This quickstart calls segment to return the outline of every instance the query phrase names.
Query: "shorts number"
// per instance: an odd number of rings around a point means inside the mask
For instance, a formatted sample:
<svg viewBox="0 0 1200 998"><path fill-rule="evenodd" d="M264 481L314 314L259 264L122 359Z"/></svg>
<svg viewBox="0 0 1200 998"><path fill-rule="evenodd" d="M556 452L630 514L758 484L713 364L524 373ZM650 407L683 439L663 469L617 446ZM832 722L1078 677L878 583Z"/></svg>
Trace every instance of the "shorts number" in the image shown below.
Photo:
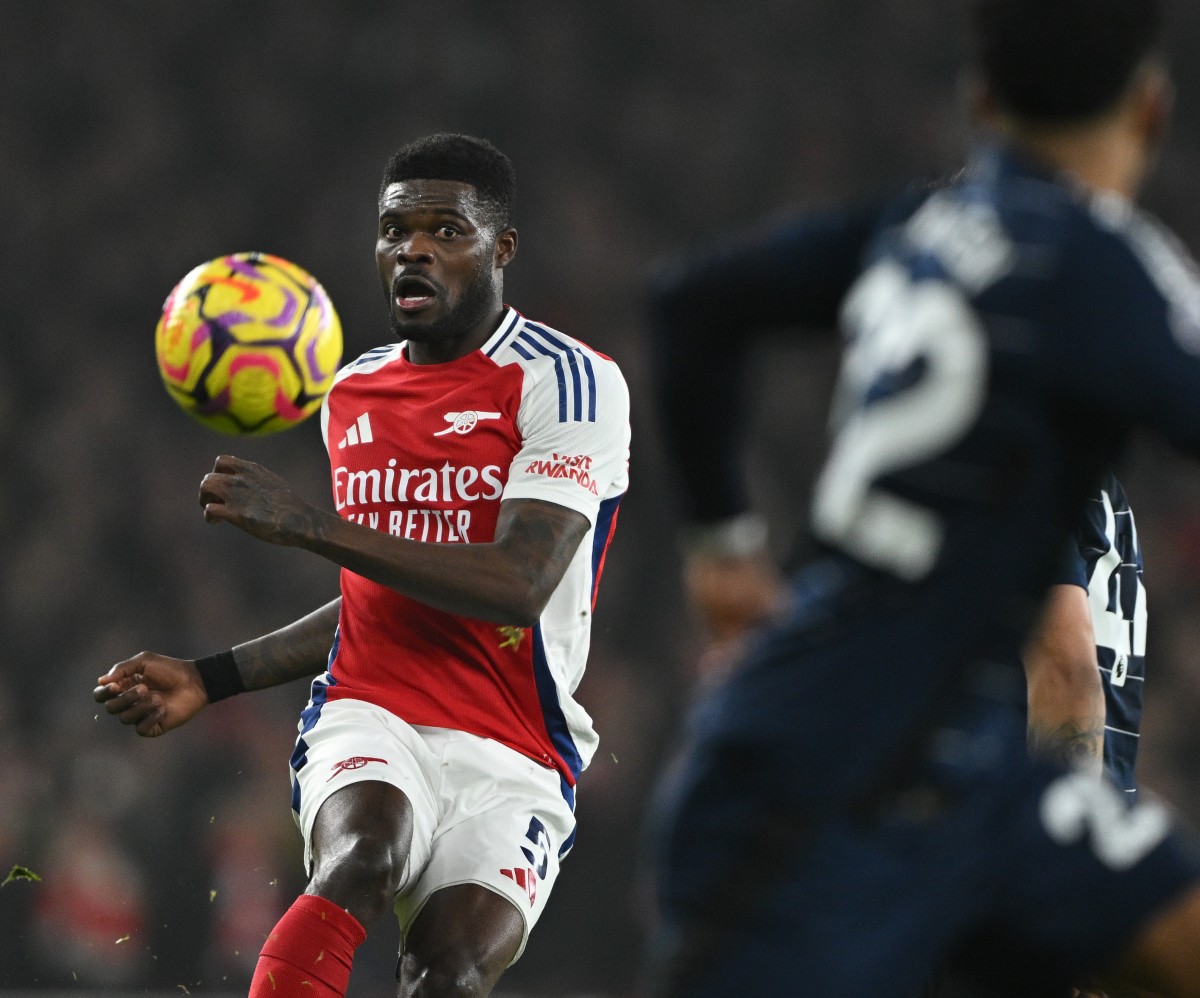
<svg viewBox="0 0 1200 998"><path fill-rule="evenodd" d="M544 825L535 815L531 820L525 836L533 845L532 849L522 846L522 852L536 871L538 878L544 879L549 865L550 848L549 835Z"/></svg>
<svg viewBox="0 0 1200 998"><path fill-rule="evenodd" d="M901 265L886 261L867 271L847 300L842 317L853 338L845 356L834 405L835 444L815 491L812 523L818 535L873 566L915 582L931 570L942 547L943 525L937 513L879 487L878 481L888 473L937 456L964 437L983 406L989 351L982 325L959 290L948 282L933 279L915 282Z"/></svg>
<svg viewBox="0 0 1200 998"><path fill-rule="evenodd" d="M1129 806L1122 798L1119 791L1093 775L1077 772L1067 774L1055 780L1045 791L1040 806L1041 821L1050 837L1060 845L1071 845L1088 835L1093 853L1105 865L1118 873L1134 866L1165 838L1170 828L1170 821L1164 808L1151 800Z"/></svg>

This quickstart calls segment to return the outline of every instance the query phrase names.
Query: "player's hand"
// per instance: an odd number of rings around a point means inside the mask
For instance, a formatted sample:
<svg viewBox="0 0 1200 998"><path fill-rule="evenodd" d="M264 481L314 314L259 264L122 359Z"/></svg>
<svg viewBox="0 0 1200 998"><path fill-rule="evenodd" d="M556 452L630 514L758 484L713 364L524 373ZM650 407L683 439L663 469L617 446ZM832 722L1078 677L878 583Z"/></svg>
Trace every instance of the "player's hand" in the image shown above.
<svg viewBox="0 0 1200 998"><path fill-rule="evenodd" d="M208 703L206 692L194 662L142 651L132 658L118 664L108 673L98 678L93 697L123 724L134 726L138 734L145 737L156 737L185 723Z"/></svg>
<svg viewBox="0 0 1200 998"><path fill-rule="evenodd" d="M734 556L694 553L685 557L683 575L685 594L711 638L719 644L738 637L771 617L778 609L783 601L785 589L781 574L764 553Z"/></svg>
<svg viewBox="0 0 1200 998"><path fill-rule="evenodd" d="M685 557L683 578L685 595L699 618L708 639L708 647L698 662L702 680L720 678L738 657L747 634L777 613L784 603L786 590L781 574L764 553L732 556L693 552Z"/></svg>
<svg viewBox="0 0 1200 998"><path fill-rule="evenodd" d="M217 458L213 469L201 482L199 497L206 521L212 523L227 522L262 540L281 545L296 545L313 536L315 523L321 514L317 509L294 493L285 479L261 465L232 456L224 455Z"/></svg>

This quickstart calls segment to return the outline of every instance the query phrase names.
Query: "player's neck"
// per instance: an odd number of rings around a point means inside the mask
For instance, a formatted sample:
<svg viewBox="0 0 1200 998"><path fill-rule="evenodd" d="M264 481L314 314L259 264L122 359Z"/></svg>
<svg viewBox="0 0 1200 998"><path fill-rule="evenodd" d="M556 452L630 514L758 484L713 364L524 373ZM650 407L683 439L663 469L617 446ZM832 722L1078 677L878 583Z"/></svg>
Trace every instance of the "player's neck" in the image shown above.
<svg viewBox="0 0 1200 998"><path fill-rule="evenodd" d="M420 365L442 364L454 361L473 353L484 345L498 329L507 310L500 302L484 317L461 335L424 338L417 333L406 337L405 352L409 362Z"/></svg>
<svg viewBox="0 0 1200 998"><path fill-rule="evenodd" d="M1148 56L1133 73L1124 93L1109 109L1092 118L1075 122L1050 122L1033 120L1007 111L984 87L976 93L971 103L979 120L1052 170L1067 172L1090 189L1115 193L1134 200L1155 159L1170 116L1173 91L1167 71L1157 56Z"/></svg>
<svg viewBox="0 0 1200 998"><path fill-rule="evenodd" d="M1139 191L1146 169L1146 153L1115 124L1099 124L1075 129L1017 126L1007 130L1010 139L1038 160L1055 170L1067 173L1090 189L1115 193L1133 200Z"/></svg>

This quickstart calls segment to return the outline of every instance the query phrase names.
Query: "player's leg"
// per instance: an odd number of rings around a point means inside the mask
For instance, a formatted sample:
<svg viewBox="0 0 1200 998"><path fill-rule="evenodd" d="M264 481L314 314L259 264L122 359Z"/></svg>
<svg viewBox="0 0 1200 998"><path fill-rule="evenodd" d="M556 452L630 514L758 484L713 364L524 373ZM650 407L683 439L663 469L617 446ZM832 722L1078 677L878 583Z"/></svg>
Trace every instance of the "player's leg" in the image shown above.
<svg viewBox="0 0 1200 998"><path fill-rule="evenodd" d="M250 998L269 995L273 998L295 994L320 998L345 994L355 951L365 938L367 929L389 908L403 876L412 838L413 810L406 796L393 785L377 781L358 781L342 788L322 802L309 837L313 871L307 888L274 927L262 949L251 984Z"/></svg>
<svg viewBox="0 0 1200 998"><path fill-rule="evenodd" d="M362 781L342 788L324 802L317 815L312 834L312 873L305 893L322 897L342 907L367 928L391 909L404 872L412 838L413 812L408 798L396 787L380 781Z"/></svg>
<svg viewBox="0 0 1200 998"><path fill-rule="evenodd" d="M1180 998L1200 998L1200 857L1194 841L1174 825L1167 811L1149 796L1132 803L1110 784L1083 773L1057 771L1040 763L1023 761L1023 771L1014 770L1011 782L1022 786L1013 806L995 822L997 834L997 876L989 891L995 897L996 930L1026 947L1050 953L1072 981L1097 981L1096 989L1122 995L1160 992Z"/></svg>
<svg viewBox="0 0 1200 998"><path fill-rule="evenodd" d="M517 908L505 897L477 884L462 884L441 889L431 895L408 932L398 971L400 998L480 998L489 994L504 971L515 959L524 939L525 922Z"/></svg>
<svg viewBox="0 0 1200 998"><path fill-rule="evenodd" d="M1200 997L1200 884L1181 895L1178 900L1152 919L1130 946L1109 979L1102 974L1104 984L1115 989L1132 986L1130 982L1166 995L1194 998Z"/></svg>
<svg viewBox="0 0 1200 998"><path fill-rule="evenodd" d="M292 806L305 843L305 868L310 877L308 888L282 917L265 942L251 987L251 998L285 998L293 994L311 998L330 998L344 994L354 953L369 928L392 903L395 894L425 861L436 822L436 806L429 787L429 775L436 764L413 729L378 707L355 700L326 701L319 684L314 684L314 696L302 716L301 731L291 761L293 775Z"/></svg>
<svg viewBox="0 0 1200 998"><path fill-rule="evenodd" d="M446 729L417 729L437 761L439 825L427 860L395 900L404 939L398 970L400 998L430 998L434 996L481 996L489 994L504 970L519 958L556 882L561 858L570 847L576 825L561 775L492 740Z"/></svg>

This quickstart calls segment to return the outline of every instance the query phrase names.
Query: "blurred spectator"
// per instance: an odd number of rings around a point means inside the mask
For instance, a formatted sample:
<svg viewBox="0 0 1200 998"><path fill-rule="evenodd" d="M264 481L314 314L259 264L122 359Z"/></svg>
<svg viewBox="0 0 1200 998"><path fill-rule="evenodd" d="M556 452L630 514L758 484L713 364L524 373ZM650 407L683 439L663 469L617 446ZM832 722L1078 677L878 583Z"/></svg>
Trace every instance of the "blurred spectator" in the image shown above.
<svg viewBox="0 0 1200 998"><path fill-rule="evenodd" d="M77 815L70 815L54 829L46 848L43 881L34 906L35 935L40 963L50 982L108 988L133 985L140 979L147 929L146 877L136 860L108 828Z"/></svg>

